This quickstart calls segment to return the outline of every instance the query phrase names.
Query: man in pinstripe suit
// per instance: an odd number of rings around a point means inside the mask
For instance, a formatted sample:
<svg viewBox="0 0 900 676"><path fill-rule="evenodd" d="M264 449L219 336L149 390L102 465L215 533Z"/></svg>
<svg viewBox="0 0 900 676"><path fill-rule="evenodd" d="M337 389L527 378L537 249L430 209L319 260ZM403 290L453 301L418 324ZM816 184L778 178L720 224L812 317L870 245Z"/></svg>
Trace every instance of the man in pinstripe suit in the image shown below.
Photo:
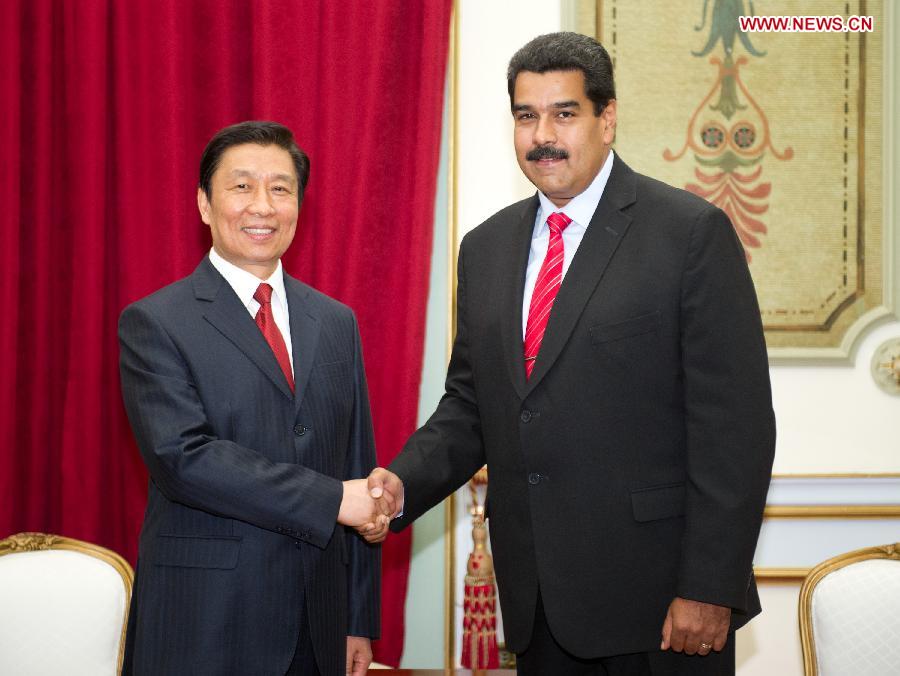
<svg viewBox="0 0 900 676"><path fill-rule="evenodd" d="M245 122L221 130L208 144L201 161L198 203L203 221L210 226L214 247L191 275L125 308L119 322L123 397L135 437L150 474L148 504L140 541L138 569L128 628L125 674L323 674L364 673L371 660L370 640L379 633L379 550L342 526L358 526L371 519L376 508L363 479L375 464L374 443L357 325L351 310L285 274L279 259L292 241L310 165L287 128L272 122Z"/></svg>

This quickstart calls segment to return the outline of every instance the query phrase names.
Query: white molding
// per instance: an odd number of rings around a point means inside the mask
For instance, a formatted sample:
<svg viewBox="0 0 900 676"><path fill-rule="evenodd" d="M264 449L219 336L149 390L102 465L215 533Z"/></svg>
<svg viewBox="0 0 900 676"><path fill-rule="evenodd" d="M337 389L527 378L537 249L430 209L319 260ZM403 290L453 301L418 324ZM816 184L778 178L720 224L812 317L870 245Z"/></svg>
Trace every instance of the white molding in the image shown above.
<svg viewBox="0 0 900 676"><path fill-rule="evenodd" d="M761 568L809 568L832 556L859 548L900 541L900 515L893 516L891 509L876 518L861 518L857 516L841 516L842 509L865 506L894 507L900 504L900 476L861 476L777 476L772 479L767 500L768 507L797 507L799 512L806 508L835 506L834 513L817 518L812 510L802 518L766 518L763 523L754 561L755 566Z"/></svg>
<svg viewBox="0 0 900 676"><path fill-rule="evenodd" d="M896 477L776 477L772 479L766 503L771 506L783 505L800 506L829 505L900 505L900 476Z"/></svg>
<svg viewBox="0 0 900 676"><path fill-rule="evenodd" d="M763 524L754 559L754 566L758 568L810 568L833 556L860 548L892 543L900 540L900 519L827 519L768 519Z"/></svg>

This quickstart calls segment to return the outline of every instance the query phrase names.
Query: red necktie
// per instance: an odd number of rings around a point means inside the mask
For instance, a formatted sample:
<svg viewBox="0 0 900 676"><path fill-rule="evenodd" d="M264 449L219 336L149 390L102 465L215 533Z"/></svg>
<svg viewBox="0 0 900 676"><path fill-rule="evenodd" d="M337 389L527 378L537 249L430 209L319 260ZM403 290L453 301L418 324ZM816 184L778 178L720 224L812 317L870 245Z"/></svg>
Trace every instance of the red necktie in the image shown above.
<svg viewBox="0 0 900 676"><path fill-rule="evenodd" d="M255 317L256 323L272 350L286 378L292 392L294 392L295 385L289 357L283 337L275 322L271 305L272 287L266 283L261 283L252 297L261 305Z"/></svg>
<svg viewBox="0 0 900 676"><path fill-rule="evenodd" d="M524 348L526 379L530 378L539 351L555 298L561 285L563 273L564 247L562 231L573 221L563 213L552 213L546 220L550 231L547 253L539 272L531 299L525 333Z"/></svg>

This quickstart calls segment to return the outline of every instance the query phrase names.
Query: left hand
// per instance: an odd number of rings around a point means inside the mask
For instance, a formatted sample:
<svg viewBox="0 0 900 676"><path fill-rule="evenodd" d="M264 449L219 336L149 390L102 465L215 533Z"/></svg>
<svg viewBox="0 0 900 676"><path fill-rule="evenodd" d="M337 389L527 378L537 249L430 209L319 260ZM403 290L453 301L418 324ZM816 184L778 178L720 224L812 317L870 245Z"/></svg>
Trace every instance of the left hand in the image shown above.
<svg viewBox="0 0 900 676"><path fill-rule="evenodd" d="M372 661L373 656L371 648L371 642L369 638L352 636L347 636L346 665L346 674L356 676L364 676L367 672L368 668Z"/></svg>
<svg viewBox="0 0 900 676"><path fill-rule="evenodd" d="M370 544L376 544L385 540L388 534L390 521L390 517L381 514L368 523L356 527L357 532Z"/></svg>
<svg viewBox="0 0 900 676"><path fill-rule="evenodd" d="M711 650L721 651L726 644L731 615L731 608L677 597L670 604L662 629L662 640L660 649L691 654L707 655ZM711 647L700 646L704 644Z"/></svg>

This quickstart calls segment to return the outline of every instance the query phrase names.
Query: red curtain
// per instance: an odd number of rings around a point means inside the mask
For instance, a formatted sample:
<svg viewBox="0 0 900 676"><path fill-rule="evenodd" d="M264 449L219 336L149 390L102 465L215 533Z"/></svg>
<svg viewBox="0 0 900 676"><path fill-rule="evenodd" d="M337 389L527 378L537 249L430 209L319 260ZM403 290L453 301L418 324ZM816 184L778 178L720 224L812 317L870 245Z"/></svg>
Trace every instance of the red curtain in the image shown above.
<svg viewBox="0 0 900 676"><path fill-rule="evenodd" d="M289 126L311 158L312 171L297 238L285 258L287 271L355 308L360 321L381 465L389 462L415 427L420 376L451 0L358 2L177 0L10 0L0 4L0 193L2 197L0 242L0 536L23 530L48 531L101 543L133 559L145 502L147 477L124 416L118 384L116 322L124 305L190 273L211 244L194 204L198 162L204 144L218 128L245 119L274 119ZM384 551L383 639L376 646L376 659L395 665L401 657L410 536L391 537Z"/></svg>

